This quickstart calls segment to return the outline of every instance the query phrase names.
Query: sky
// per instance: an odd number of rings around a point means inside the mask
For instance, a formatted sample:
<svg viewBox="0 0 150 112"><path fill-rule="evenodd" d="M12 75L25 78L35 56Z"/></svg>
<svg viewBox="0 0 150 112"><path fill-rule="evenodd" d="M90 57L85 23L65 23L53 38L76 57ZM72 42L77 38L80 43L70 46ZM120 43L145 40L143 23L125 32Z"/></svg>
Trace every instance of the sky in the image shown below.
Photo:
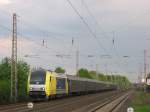
<svg viewBox="0 0 150 112"><path fill-rule="evenodd" d="M61 66L66 69L67 74L75 74L76 70L76 53L79 49L79 68L86 68L90 70L96 70L96 65L98 66L96 71L102 72L106 74L121 74L126 76L132 81L136 82L140 71L144 72L143 71L144 49L148 50L147 51L147 65L149 65L150 48L150 31L149 33L150 25L150 0L70 0L70 1L81 17L78 15L68 2L67 0L8 0L0 0L0 59L11 56L11 42L12 14L15 13L17 14L17 21L18 43L18 60L24 60L28 62L32 67L41 67L54 70L56 67ZM149 71L149 66L148 66L146 71ZM86 24L82 21L84 20ZM62 55L61 57L58 55Z"/></svg>

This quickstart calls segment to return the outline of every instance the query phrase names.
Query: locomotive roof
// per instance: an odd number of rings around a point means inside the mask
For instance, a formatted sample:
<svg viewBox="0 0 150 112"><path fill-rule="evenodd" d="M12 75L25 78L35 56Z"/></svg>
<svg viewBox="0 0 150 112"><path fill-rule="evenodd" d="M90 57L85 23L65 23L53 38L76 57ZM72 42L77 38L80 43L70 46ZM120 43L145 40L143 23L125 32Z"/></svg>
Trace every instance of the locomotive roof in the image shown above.
<svg viewBox="0 0 150 112"><path fill-rule="evenodd" d="M58 73L54 72L56 77L65 78L67 78L66 74L62 73Z"/></svg>
<svg viewBox="0 0 150 112"><path fill-rule="evenodd" d="M43 69L35 69L37 70L33 70L30 72L47 72Z"/></svg>
<svg viewBox="0 0 150 112"><path fill-rule="evenodd" d="M36 69L38 70L34 70L31 72L39 71L44 72L48 71L54 74L56 77L67 78L66 74L62 73L57 73L53 71L49 70L41 69Z"/></svg>
<svg viewBox="0 0 150 112"><path fill-rule="evenodd" d="M71 75L67 75L67 78L72 80L76 80L85 81L94 82L106 84L115 84L113 83L104 81L100 81L93 79L83 78Z"/></svg>

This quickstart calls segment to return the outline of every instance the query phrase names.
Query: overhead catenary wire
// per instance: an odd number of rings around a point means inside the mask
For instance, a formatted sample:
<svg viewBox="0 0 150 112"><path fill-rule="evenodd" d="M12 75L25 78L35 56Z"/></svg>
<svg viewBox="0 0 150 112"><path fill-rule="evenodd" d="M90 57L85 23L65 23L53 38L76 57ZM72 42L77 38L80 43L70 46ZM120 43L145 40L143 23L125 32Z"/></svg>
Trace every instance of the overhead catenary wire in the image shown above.
<svg viewBox="0 0 150 112"><path fill-rule="evenodd" d="M43 47L42 42L42 41L41 39L41 43L39 43L34 40L30 38L29 37L29 36L22 35L21 33L17 32L17 35L22 38L25 38L33 42L38 46L40 46L47 49L51 50L57 54L58 52L51 49L53 48L49 48L49 47L44 45ZM0 27L4 29L5 30L6 30L11 33L13 31L11 29L5 26L1 25L0 26Z"/></svg>
<svg viewBox="0 0 150 112"><path fill-rule="evenodd" d="M92 12L84 0L81 0L83 5L84 5L84 6L86 10L89 15L90 17L91 15L92 20L96 23L94 24L98 26L98 28L100 28L101 32L102 33L104 37L108 38L110 36L108 36L100 25L98 21L97 20L97 19Z"/></svg>
<svg viewBox="0 0 150 112"><path fill-rule="evenodd" d="M40 31L37 33L42 32L42 35L44 35L44 38L48 37L46 38L51 37L52 39L56 39L61 41L59 42L65 42L65 39L57 38L59 37L58 36L61 36L61 37L66 35L59 33L55 33L44 30L43 30L37 26L29 24L27 22L19 16L19 18L21 18L21 23L25 24L24 25L34 29L37 31ZM12 32L10 29L2 25L0 25L0 27L10 32ZM2 11L0 12L4 12L1 14L6 13L4 14L9 14L9 15L11 14L6 11L4 11L0 9ZM26 35L27 36L23 36L25 35L23 34L20 35L20 33L17 34L21 36L24 37L22 36L26 37L30 37ZM49 47L47 46L42 46L47 48ZM58 35L57 37L56 35L57 35ZM20 24L20 21L19 22Z"/></svg>
<svg viewBox="0 0 150 112"><path fill-rule="evenodd" d="M38 25L32 25L34 24L30 25L32 24L28 22L23 19L20 20L22 20L21 23L26 26L35 30L36 31L40 31L37 33L42 32L40 33L46 37L49 37L53 39L60 40L62 43L62 41L65 42L65 40L61 38L57 38L60 36L63 37L67 35L60 33L56 32L58 33L54 32L52 32L45 30L41 29L41 27L36 26Z"/></svg>
<svg viewBox="0 0 150 112"><path fill-rule="evenodd" d="M107 34L103 32L105 31L101 28L99 23L96 18L91 11L88 6L85 2L84 0L81 0L83 5L84 5L88 13L91 17L95 23L98 27L99 28L100 28L103 34L103 36L108 37L106 38L110 37L107 35L105 35ZM119 57L118 53L116 49L115 42L115 35L113 31L113 37L111 50L114 50L114 54L115 53L117 57Z"/></svg>
<svg viewBox="0 0 150 112"><path fill-rule="evenodd" d="M25 38L29 36L24 36L23 34L23 36L18 33L18 35L19 35L23 38ZM38 45L40 44L36 42L37 46ZM12 31L10 30L7 28L8 31ZM43 31L41 29L38 31ZM29 26L32 27L32 25ZM31 39L27 38L30 40L31 40ZM43 47L45 47L44 45ZM47 46L46 48L48 48ZM92 31L91 30L91 32L92 32ZM34 40L32 40L32 41L33 41ZM35 41L34 42L35 44Z"/></svg>
<svg viewBox="0 0 150 112"><path fill-rule="evenodd" d="M26 36L22 35L19 33L18 34L20 37L28 39L32 41L39 46L40 45L43 43L39 43ZM2 25L0 25L0 27L10 32L13 31L7 27L6 27ZM44 46L42 46L48 48L46 49L51 49L51 48Z"/></svg>
<svg viewBox="0 0 150 112"><path fill-rule="evenodd" d="M22 35L21 33L18 32L17 34L18 34L18 37L24 39L24 38L28 40L29 40L34 43L35 45L43 47L44 48L48 49L48 50L52 50L52 48L50 48L47 46L45 44L43 45L43 43L42 43L43 41L41 40L41 43L40 42L37 42L35 40L31 39L29 36ZM54 51L56 54L52 54L53 56L59 55L59 54L62 55L62 57L65 56L65 54L60 54L60 53L58 53L57 51ZM81 56L88 57L91 56L90 54L81 54ZM11 30L9 28L6 27L1 27L7 30L7 31L11 32ZM72 38L73 40L72 40L73 41L71 46L73 46L74 43L74 38ZM75 55L70 55L70 56L75 56ZM94 57L95 55L92 55ZM66 54L67 55L67 54ZM69 54L68 54L69 55ZM50 56L50 55L49 55Z"/></svg>
<svg viewBox="0 0 150 112"><path fill-rule="evenodd" d="M50 51L55 53L55 57L56 56L59 54L58 51L54 50L53 49L49 47L44 45L43 47L42 43L42 40L40 44L40 42L36 42L36 41L26 36L21 34L22 33L17 32L18 36L18 37L23 39L26 38L26 39L31 41L32 42L36 45L41 47L38 51L40 51L40 50L42 47L44 48L48 50L50 50ZM6 27L1 27L10 32L12 31L10 29ZM11 38L10 37L10 39L11 39ZM3 45L3 47L4 47L4 46ZM36 46L36 48L37 48L37 47ZM25 55L26 55L26 54L25 53ZM28 53L28 55L29 55L29 54Z"/></svg>
<svg viewBox="0 0 150 112"><path fill-rule="evenodd" d="M28 24L25 20L21 19L24 21L21 23L27 23L25 25L30 27L31 28L36 29L38 31L42 32L42 33L44 36L44 38L42 38L42 41L44 41L44 44L41 44L45 46L42 46L47 48L48 49L52 49L47 46L47 42L46 37L48 40L48 37L52 37L52 39L56 39L61 41L62 43L62 41L65 42L65 41L68 42L64 39L60 38L57 37L59 36L63 37L61 36L67 36L65 34L59 33L55 33L44 30L43 30L37 26L36 25L32 25ZM56 36L57 34L58 36ZM28 37L27 35L26 37ZM70 41L70 43L71 43L71 42ZM70 48L70 47L69 46L69 48ZM69 49L69 51L70 51L70 50ZM58 53L58 52L57 51L57 53Z"/></svg>
<svg viewBox="0 0 150 112"><path fill-rule="evenodd" d="M33 40L30 38L26 36L21 34L22 33L17 32L18 36L22 38L25 38L33 42L38 45L38 46L42 44L43 43L38 43ZM10 32L12 32L12 30L4 26L0 25L0 27ZM44 45L45 48L50 49L49 47L45 46Z"/></svg>
<svg viewBox="0 0 150 112"><path fill-rule="evenodd" d="M21 22L25 25L23 26L26 26L40 32L45 35L52 38L59 40L61 41L61 42L66 40L59 38L58 37L58 36L62 36L60 37L65 36L67 36L65 34L56 32L51 32L46 30L40 29L42 28L36 25L34 25L33 24L28 22L22 18L21 17L22 16L17 16L19 17L18 24L20 21L19 22L20 18L21 18ZM5 15L6 17L6 13L8 17L9 15L10 17L11 13L2 9L0 9L0 13L1 11L0 15L1 14ZM3 27L3 26L2 25L2 27ZM8 30L8 29L7 28L7 30ZM56 35L57 35L57 36L56 37ZM32 24L32 25L31 25L31 24Z"/></svg>
<svg viewBox="0 0 150 112"><path fill-rule="evenodd" d="M81 17L81 15L71 2L72 1L68 0L67 1L75 12L79 17L85 25L90 33L91 33L92 37L95 38L100 48L102 48L106 53L106 50L101 43L94 32L92 30L89 25L85 20L83 17L82 15Z"/></svg>

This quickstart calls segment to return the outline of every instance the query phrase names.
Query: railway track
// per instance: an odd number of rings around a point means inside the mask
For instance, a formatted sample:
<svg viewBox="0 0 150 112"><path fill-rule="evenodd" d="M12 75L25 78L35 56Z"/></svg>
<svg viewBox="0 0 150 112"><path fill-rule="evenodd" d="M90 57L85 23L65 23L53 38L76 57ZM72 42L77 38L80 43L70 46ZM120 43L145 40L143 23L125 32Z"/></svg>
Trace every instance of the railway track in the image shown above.
<svg viewBox="0 0 150 112"><path fill-rule="evenodd" d="M128 92L122 95L114 96L113 95L112 99L106 100L107 101L103 103L93 109L88 111L89 112L122 112L120 110L122 106L123 106L130 96L132 92L130 92L132 91Z"/></svg>
<svg viewBox="0 0 150 112"><path fill-rule="evenodd" d="M76 110L72 111L73 112L121 112L123 111L119 111L119 110L123 104L124 104L131 94L132 92L131 91L127 92L118 94L112 94L111 96L107 97L104 98L98 101L98 100L93 103L90 103L90 104Z"/></svg>
<svg viewBox="0 0 150 112"><path fill-rule="evenodd" d="M14 105L10 105L2 107L0 107L0 112L99 112L102 105L105 106L111 102L112 102L112 100L115 101L115 99L118 99L128 93L125 93L117 91L112 91L110 92L103 92L95 94L84 95L80 96L70 97L58 99L46 102L38 102L34 103L34 105L33 109L31 109L27 108L27 104L26 103ZM111 101L108 102L108 100L111 100ZM110 112L112 111L107 111ZM104 110L103 112L105 112ZM104 104L105 102L105 105Z"/></svg>

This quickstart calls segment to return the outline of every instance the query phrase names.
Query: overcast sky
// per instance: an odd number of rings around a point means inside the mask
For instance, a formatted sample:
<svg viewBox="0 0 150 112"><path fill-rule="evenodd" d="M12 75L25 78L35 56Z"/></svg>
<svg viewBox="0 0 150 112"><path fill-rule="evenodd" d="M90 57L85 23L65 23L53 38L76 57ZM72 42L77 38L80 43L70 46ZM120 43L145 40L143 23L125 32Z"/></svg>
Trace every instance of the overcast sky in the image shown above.
<svg viewBox="0 0 150 112"><path fill-rule="evenodd" d="M96 40L81 19L75 12L67 1L68 0L0 0L0 59L6 56L11 56L11 36L12 14L13 12L17 13L18 25L18 59L22 59L26 61L33 67L42 67L50 69L54 69L55 67L60 66L64 67L69 74L75 74L76 56L76 52L79 48L79 66L85 68L92 70L96 70L96 64L98 64L98 71L105 73L121 73L126 76L132 81L136 81L138 74L140 66L143 66L143 53L145 48L147 51L147 55L150 56L150 12L150 0L70 0L75 8L86 22L96 37ZM60 58L55 55L67 55ZM24 57L27 55L31 55L30 58ZM147 61L149 65L149 58L148 56ZM44 41L44 45L42 45L43 39ZM124 56L128 56L128 58L124 58ZM89 54L92 57L88 57ZM108 56L102 56L104 55L110 55Z"/></svg>

